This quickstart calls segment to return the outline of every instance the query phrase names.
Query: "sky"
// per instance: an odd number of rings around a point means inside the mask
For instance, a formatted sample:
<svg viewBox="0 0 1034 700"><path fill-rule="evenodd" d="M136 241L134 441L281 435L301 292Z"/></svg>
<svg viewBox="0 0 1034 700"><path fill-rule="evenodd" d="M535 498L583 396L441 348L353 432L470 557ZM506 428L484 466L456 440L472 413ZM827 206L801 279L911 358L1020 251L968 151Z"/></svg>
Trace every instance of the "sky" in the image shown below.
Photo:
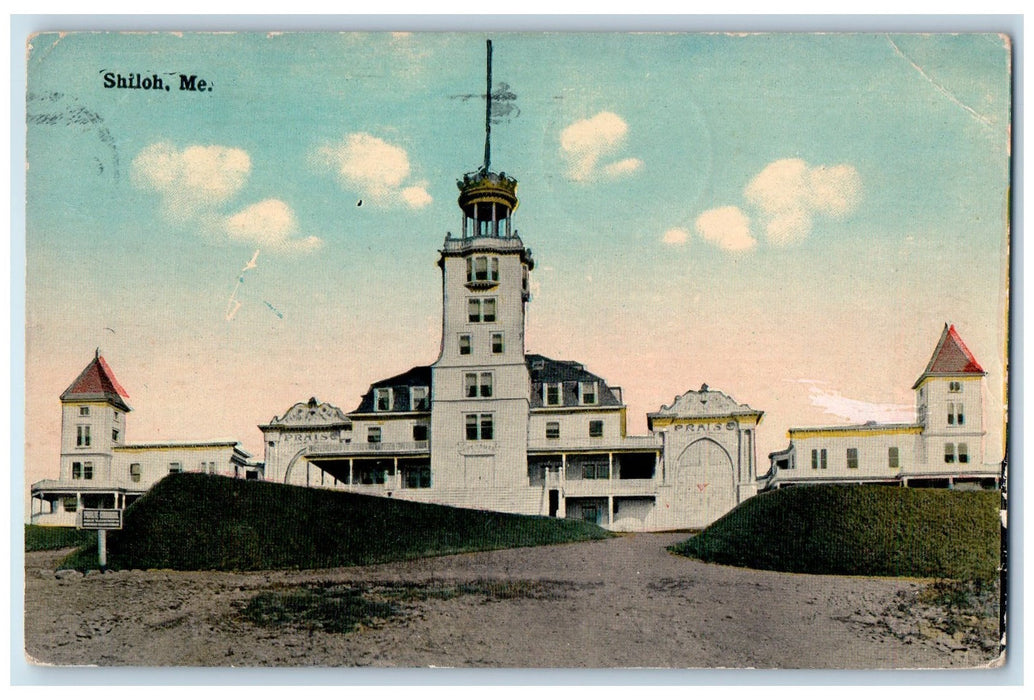
<svg viewBox="0 0 1034 700"><path fill-rule="evenodd" d="M519 181L515 226L535 257L526 351L581 363L624 391L630 434L646 432L646 414L704 383L766 413L758 431L759 471L767 470L767 453L786 447L788 427L912 420L912 385L928 361L945 323L952 323L988 373L984 390L985 462L1002 459L1005 394L1010 110L1010 46L992 34L471 34L152 33L36 35L28 50L26 217L26 484L59 474L60 395L99 349L131 397L127 441L234 439L262 460L261 425L312 395L350 412L372 382L436 360L441 339L441 277L436 262L445 234L461 230L455 180L483 163L485 38L493 39L493 92L509 94L492 127L492 166ZM162 79L168 90L106 88L107 73ZM180 73L205 81L205 90L180 90Z"/></svg>

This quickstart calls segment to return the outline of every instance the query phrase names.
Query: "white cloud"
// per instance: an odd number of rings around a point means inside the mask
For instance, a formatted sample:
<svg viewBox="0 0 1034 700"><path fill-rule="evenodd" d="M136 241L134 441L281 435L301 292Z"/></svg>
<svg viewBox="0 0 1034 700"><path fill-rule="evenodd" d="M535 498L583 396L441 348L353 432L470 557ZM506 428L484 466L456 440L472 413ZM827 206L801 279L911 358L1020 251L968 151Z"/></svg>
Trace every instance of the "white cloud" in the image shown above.
<svg viewBox="0 0 1034 700"><path fill-rule="evenodd" d="M604 166L603 173L611 177L615 177L636 171L642 166L642 161L637 158L627 158Z"/></svg>
<svg viewBox="0 0 1034 700"><path fill-rule="evenodd" d="M820 166L811 167L802 159L782 159L769 164L747 185L744 194L748 202L757 208L765 222L765 234L769 242L776 245L788 245L804 239L810 234L815 216L820 214L836 219L842 218L855 210L861 197L861 181L857 170L850 165Z"/></svg>
<svg viewBox="0 0 1034 700"><path fill-rule="evenodd" d="M611 112L601 112L592 117L574 122L562 131L560 139L561 148L568 163L568 173L571 178L578 181L590 180L601 175L612 178L633 172L641 167L642 161L637 158L627 158L597 167L601 158L615 152L624 141L628 132L628 124L619 116Z"/></svg>
<svg viewBox="0 0 1034 700"><path fill-rule="evenodd" d="M697 219L695 223L695 228L698 234L706 241L727 251L740 252L752 249L756 246L757 241L751 234L749 218L742 210L734 206L725 206L703 212Z"/></svg>
<svg viewBox="0 0 1034 700"><path fill-rule="evenodd" d="M224 224L225 231L231 240L245 242L260 248L271 248L295 252L306 252L321 247L322 241L317 237L295 238L298 231L297 222L293 211L286 203L277 199L268 199L249 206L243 210L225 219Z"/></svg>
<svg viewBox="0 0 1034 700"><path fill-rule="evenodd" d="M882 423L895 423L910 422L914 420L914 408L908 404L884 404L867 402L843 396L839 390L823 388L818 385L826 383L813 380L796 380L800 383L808 385L810 404L823 409L825 413L853 422L860 423L871 421Z"/></svg>
<svg viewBox="0 0 1034 700"><path fill-rule="evenodd" d="M686 243L688 239L689 233L686 229L679 227L676 227L666 230L662 237L662 242L669 245L682 245Z"/></svg>
<svg viewBox="0 0 1034 700"><path fill-rule="evenodd" d="M164 210L171 218L188 219L228 200L240 191L246 182L251 171L251 159L245 150L220 146L189 146L182 151L167 143L155 143L143 149L134 159L131 165L131 179L136 186L157 192L161 195Z"/></svg>
<svg viewBox="0 0 1034 700"><path fill-rule="evenodd" d="M425 185L413 186L404 188L401 192L401 196L408 206L412 208L422 208L432 202L432 197L426 190Z"/></svg>
<svg viewBox="0 0 1034 700"><path fill-rule="evenodd" d="M340 141L324 144L315 151L315 160L320 166L328 168L334 172L343 188L356 192L364 199L375 205L386 206L401 203L412 208L420 208L433 201L423 185L403 186L410 174L411 168L407 151L370 134L361 132L350 134Z"/></svg>

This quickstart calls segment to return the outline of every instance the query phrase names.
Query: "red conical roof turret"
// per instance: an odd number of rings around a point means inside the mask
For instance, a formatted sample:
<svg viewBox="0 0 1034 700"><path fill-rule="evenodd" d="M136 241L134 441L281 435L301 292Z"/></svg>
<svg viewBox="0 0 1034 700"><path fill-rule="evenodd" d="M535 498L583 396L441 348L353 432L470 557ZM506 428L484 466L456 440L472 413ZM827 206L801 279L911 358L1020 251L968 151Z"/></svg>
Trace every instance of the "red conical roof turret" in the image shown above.
<svg viewBox="0 0 1034 700"><path fill-rule="evenodd" d="M116 379L114 373L100 354L98 348L94 358L60 397L61 402L92 401L105 401L125 411L132 410L123 399L128 399L129 395Z"/></svg>
<svg viewBox="0 0 1034 700"><path fill-rule="evenodd" d="M917 388L926 378L933 376L946 377L968 375L986 375L986 371L981 367L972 353L961 339L954 326L946 323L940 339L930 360L925 370L913 385L913 389Z"/></svg>

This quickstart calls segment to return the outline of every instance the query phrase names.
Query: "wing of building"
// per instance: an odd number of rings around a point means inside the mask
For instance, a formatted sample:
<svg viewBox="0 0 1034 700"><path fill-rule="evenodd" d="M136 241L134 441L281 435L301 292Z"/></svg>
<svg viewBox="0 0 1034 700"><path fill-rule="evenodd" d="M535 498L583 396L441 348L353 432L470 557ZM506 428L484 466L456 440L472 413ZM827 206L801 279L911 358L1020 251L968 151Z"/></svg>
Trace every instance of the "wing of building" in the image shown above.
<svg viewBox="0 0 1034 700"><path fill-rule="evenodd" d="M262 465L250 461L251 455L244 451L235 440L127 443L129 397L98 350L92 360L60 397L62 408L60 465L58 478L42 480L31 485L31 523L41 525L75 525L78 512L85 508L125 508L146 492L153 484L170 473L183 472L199 472L254 479L262 476Z"/></svg>
<svg viewBox="0 0 1034 700"><path fill-rule="evenodd" d="M999 485L1002 465L984 463L982 398L985 372L952 325L946 324L930 359L912 388L915 393L916 421L911 423L847 425L789 429L787 449L769 454L770 470L761 479L762 488L769 489L792 485L833 482L988 488Z"/></svg>

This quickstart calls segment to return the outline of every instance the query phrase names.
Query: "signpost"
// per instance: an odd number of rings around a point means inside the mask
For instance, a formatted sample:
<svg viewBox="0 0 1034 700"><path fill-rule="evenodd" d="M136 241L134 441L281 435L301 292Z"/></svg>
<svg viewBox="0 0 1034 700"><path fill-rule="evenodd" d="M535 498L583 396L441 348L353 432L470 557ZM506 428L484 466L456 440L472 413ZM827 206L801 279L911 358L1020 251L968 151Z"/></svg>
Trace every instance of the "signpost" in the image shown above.
<svg viewBox="0 0 1034 700"><path fill-rule="evenodd" d="M88 530L98 530L98 563L101 570L106 568L106 530L122 530L122 511L118 509L81 509L77 528Z"/></svg>

